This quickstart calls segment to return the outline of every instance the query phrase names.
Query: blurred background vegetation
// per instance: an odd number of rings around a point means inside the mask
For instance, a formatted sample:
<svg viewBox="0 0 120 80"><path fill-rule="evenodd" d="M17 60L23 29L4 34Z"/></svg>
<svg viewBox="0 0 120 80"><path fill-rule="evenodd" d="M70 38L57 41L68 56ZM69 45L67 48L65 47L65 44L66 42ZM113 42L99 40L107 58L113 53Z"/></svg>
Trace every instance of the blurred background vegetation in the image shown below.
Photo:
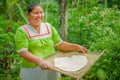
<svg viewBox="0 0 120 80"><path fill-rule="evenodd" d="M120 80L120 29L120 0L69 0L67 1L68 15L68 30L67 41L68 41L72 43L76 43L84 46L88 48L91 52L95 52L99 53L103 51L104 49L104 56L102 56L88 72L83 78L85 79L83 80ZM25 15L26 10L25 12L27 6L31 3L36 2L41 4L44 10L45 16L44 22L48 22L54 26L58 31L59 33L60 25L60 20L59 4L59 0L0 0L0 80L19 80L20 59L15 47L14 42L14 36L16 29L27 22L27 19ZM60 80L74 80L74 79L67 76L62 76Z"/></svg>

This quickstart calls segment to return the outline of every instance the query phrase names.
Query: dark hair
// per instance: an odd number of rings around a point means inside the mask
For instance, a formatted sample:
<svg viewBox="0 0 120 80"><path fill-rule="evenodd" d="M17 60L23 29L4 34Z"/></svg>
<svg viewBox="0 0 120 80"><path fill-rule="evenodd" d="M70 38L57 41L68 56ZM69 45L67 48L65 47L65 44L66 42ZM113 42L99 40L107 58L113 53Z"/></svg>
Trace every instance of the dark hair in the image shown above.
<svg viewBox="0 0 120 80"><path fill-rule="evenodd" d="M28 14L29 13L37 6L39 6L42 7L40 5L36 3L32 3L32 4L28 6L26 10Z"/></svg>

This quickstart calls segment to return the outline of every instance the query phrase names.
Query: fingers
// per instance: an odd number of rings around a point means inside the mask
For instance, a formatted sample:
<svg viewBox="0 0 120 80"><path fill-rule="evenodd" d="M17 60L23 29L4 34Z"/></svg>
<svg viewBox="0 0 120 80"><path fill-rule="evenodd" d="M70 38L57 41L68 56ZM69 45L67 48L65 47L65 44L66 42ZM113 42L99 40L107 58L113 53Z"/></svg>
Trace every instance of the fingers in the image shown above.
<svg viewBox="0 0 120 80"><path fill-rule="evenodd" d="M88 52L89 51L85 48L83 48L80 50L84 53Z"/></svg>
<svg viewBox="0 0 120 80"><path fill-rule="evenodd" d="M80 45L78 50L82 52L83 53L89 52L88 51L85 47L81 46Z"/></svg>
<svg viewBox="0 0 120 80"><path fill-rule="evenodd" d="M51 68L51 67L46 61L42 61L39 65L42 70L50 70Z"/></svg>
<svg viewBox="0 0 120 80"><path fill-rule="evenodd" d="M87 51L83 48L81 48L81 51L84 53Z"/></svg>
<svg viewBox="0 0 120 80"><path fill-rule="evenodd" d="M83 47L83 53L85 53L89 51L87 49Z"/></svg>
<svg viewBox="0 0 120 80"><path fill-rule="evenodd" d="M43 65L39 67L43 70L50 70L52 68L48 65Z"/></svg>

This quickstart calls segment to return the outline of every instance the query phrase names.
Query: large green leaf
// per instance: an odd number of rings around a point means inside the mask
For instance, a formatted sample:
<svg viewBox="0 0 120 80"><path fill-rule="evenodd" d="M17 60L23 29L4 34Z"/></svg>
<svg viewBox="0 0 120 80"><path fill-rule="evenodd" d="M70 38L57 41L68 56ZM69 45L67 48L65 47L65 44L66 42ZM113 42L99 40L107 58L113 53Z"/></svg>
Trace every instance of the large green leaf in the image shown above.
<svg viewBox="0 0 120 80"><path fill-rule="evenodd" d="M18 4L16 4L19 10L21 15L26 23L28 22L28 21L25 15L23 9L22 11L22 7Z"/></svg>
<svg viewBox="0 0 120 80"><path fill-rule="evenodd" d="M104 70L100 68L99 68L96 73L99 80L106 80L106 75Z"/></svg>

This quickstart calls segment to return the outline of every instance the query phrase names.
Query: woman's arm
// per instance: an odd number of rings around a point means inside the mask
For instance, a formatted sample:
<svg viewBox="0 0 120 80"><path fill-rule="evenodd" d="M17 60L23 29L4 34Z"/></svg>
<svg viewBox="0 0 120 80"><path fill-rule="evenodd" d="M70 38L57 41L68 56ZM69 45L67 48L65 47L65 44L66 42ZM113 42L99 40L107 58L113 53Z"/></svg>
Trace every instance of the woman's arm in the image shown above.
<svg viewBox="0 0 120 80"><path fill-rule="evenodd" d="M33 63L38 64L38 67L39 65L41 69L50 69L50 66L47 62L40 58L32 54L28 51L23 51L19 53L19 55L28 61Z"/></svg>
<svg viewBox="0 0 120 80"><path fill-rule="evenodd" d="M84 47L77 44L74 44L63 41L60 45L56 46L57 49L63 51L80 51L84 53L88 52L86 51L88 50Z"/></svg>

